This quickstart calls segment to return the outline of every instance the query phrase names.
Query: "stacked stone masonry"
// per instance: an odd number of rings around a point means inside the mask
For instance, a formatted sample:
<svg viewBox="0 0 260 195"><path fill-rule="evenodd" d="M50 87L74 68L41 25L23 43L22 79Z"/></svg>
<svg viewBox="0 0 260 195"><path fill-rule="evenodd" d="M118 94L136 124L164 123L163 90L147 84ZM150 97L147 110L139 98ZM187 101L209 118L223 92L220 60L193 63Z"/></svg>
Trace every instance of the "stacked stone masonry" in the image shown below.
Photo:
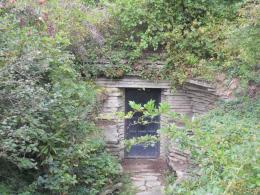
<svg viewBox="0 0 260 195"><path fill-rule="evenodd" d="M107 96L102 106L99 116L98 126L102 129L104 130L104 136L106 143L106 149L115 156L119 158L123 158L123 144L122 142L124 138L124 121L120 121L116 116L116 113L119 112L124 111L124 92L123 90L119 88L115 88L111 87L112 88L105 88L105 92Z"/></svg>

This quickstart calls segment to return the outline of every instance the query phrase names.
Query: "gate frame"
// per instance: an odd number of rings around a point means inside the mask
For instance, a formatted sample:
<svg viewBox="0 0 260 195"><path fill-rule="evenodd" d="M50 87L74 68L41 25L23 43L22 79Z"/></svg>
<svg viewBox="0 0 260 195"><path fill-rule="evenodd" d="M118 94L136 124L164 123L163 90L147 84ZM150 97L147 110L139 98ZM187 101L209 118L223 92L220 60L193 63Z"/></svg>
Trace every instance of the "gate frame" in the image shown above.
<svg viewBox="0 0 260 195"><path fill-rule="evenodd" d="M124 150L124 158L131 159L156 159L160 157L160 139L157 144L155 154L156 152L156 156L128 156L126 150ZM158 99L158 106L161 102L162 90L159 88L145 88L145 89L139 88L124 88L124 98L125 112L126 114L128 102L127 101L126 90L130 89L134 89L136 90L140 89L145 91L147 89L150 90L148 89L154 90L158 90L158 93L160 94L156 94L156 95ZM129 119L125 119L124 122L124 139L127 139L127 131L126 120L128 120ZM160 118L158 119L159 125L157 130L156 128L156 135L160 135L159 134L158 130L159 131L161 127L161 116L157 116ZM135 101L134 99L133 101Z"/></svg>

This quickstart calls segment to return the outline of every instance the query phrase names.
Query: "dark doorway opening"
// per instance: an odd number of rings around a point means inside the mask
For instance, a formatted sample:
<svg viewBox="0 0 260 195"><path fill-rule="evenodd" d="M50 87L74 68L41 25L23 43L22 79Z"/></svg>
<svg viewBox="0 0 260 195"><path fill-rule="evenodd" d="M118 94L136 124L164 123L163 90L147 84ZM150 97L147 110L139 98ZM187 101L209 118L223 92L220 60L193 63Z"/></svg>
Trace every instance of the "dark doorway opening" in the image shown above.
<svg viewBox="0 0 260 195"><path fill-rule="evenodd" d="M130 119L126 119L125 122L125 138L128 139L148 135L157 135L157 131L160 127L160 116L155 116L157 117L153 118L152 122L145 125L141 124L136 124L136 123L141 115L141 113L135 113L133 117ZM158 106L161 100L161 90L159 89L142 89L128 88L126 89L125 90L125 111L126 113L132 110L129 105L129 101L134 101L135 103L142 104L142 105L146 103L150 100L154 100L155 101L155 105ZM159 142L152 146L145 146L142 144L137 144L131 147L130 151L125 151L125 158L158 158L160 153L160 146Z"/></svg>

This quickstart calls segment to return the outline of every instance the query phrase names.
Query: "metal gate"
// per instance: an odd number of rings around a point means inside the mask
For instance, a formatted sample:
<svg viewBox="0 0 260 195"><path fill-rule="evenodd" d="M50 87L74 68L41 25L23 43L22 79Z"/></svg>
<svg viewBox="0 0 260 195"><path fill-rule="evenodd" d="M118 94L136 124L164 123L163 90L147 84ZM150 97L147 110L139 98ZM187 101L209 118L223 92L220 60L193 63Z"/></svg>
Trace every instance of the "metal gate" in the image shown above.
<svg viewBox="0 0 260 195"><path fill-rule="evenodd" d="M152 122L146 125L140 124L136 124L136 123L138 119L141 115L141 113L135 113L133 117L130 119L125 120L125 138L128 139L136 137L138 137L146 135L157 135L157 131L160 127L160 116L155 117ZM151 100L151 99L155 101L156 106L158 106L160 102L161 96L161 90L159 89L134 89L130 88L125 90L125 112L129 112L131 109L129 105L129 101L133 101L140 104L144 104ZM159 156L160 152L160 146L159 142L152 146L145 146L141 144L137 144L131 147L130 151L125 151L125 157L128 158L156 158Z"/></svg>

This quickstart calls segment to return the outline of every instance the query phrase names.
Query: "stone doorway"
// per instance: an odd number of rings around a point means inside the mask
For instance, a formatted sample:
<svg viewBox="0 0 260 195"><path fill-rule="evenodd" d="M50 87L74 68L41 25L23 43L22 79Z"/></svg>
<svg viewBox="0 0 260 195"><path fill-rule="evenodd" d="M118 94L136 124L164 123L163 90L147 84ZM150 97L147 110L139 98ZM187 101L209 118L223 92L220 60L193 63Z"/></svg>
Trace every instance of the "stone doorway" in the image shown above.
<svg viewBox="0 0 260 195"><path fill-rule="evenodd" d="M145 125L138 122L139 118L143 115L139 112L136 112L131 119L125 119L125 138L130 139L147 135L156 136L158 135L158 129L160 129L160 116L157 116L151 120L152 119L145 119L151 122ZM146 103L151 100L155 101L155 105L158 106L161 100L161 89L155 89L125 88L125 111L126 113L132 110L128 103L133 100L134 102L142 105ZM160 146L159 142L152 146L145 146L142 144L137 144L133 145L129 151L125 149L125 158L158 158L160 154Z"/></svg>
<svg viewBox="0 0 260 195"><path fill-rule="evenodd" d="M160 97L160 101L169 104L171 111L184 115L186 115L190 117L207 112L210 108L214 106L214 103L217 98L215 87L207 83L194 80L190 80L181 86L171 91L171 85L169 81L151 81L142 79L136 76L129 76L119 79L98 78L96 82L99 87L105 92L105 98L102 104L99 116L98 125L103 131L106 144L106 149L114 156L121 160L125 159L124 140L127 136L125 130L125 123L124 119L119 119L116 115L117 112L125 112L126 108L125 99L127 89L147 89L159 90ZM179 147L170 145L169 141L165 135L159 134L160 140L159 144L160 146L159 158L168 161L171 167L175 166L175 164L182 160L182 156L179 151L174 151ZM160 116L161 129L163 128L163 124L174 123L173 119L164 116Z"/></svg>

